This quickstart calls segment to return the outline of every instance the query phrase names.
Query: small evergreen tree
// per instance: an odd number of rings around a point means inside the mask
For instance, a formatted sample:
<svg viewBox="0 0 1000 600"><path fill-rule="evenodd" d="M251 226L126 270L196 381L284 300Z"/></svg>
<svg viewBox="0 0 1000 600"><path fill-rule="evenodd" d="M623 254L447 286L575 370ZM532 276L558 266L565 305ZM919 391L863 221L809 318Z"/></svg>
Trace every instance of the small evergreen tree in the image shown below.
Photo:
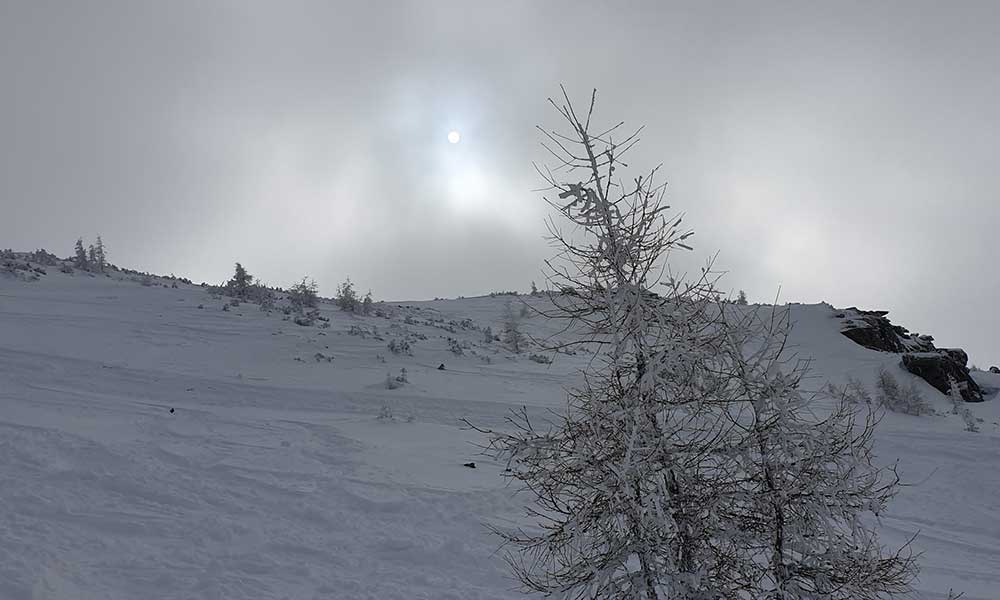
<svg viewBox="0 0 1000 600"><path fill-rule="evenodd" d="M288 290L287 294L293 308L300 312L307 308L316 308L318 301L318 286L314 280L308 280L305 276L300 282L294 285Z"/></svg>
<svg viewBox="0 0 1000 600"><path fill-rule="evenodd" d="M228 294L240 299L246 299L253 284L254 279L238 261L235 265L234 276L226 283L225 287Z"/></svg>
<svg viewBox="0 0 1000 600"><path fill-rule="evenodd" d="M363 315L367 315L371 314L374 302L373 302L371 289L369 290L364 297L361 304L361 311Z"/></svg>
<svg viewBox="0 0 1000 600"><path fill-rule="evenodd" d="M507 461L505 475L521 483L536 502L527 512L539 521L531 531L495 529L518 552L507 555L512 569L527 590L568 598L615 598L621 600L874 600L884 594L905 591L915 569L911 557L885 553L861 515L879 512L896 489L897 479L886 480L870 463L871 412L860 434L854 428L855 414L843 401L830 417L814 419L798 389L801 372L782 372L788 319L762 319L753 311L735 311L712 286L710 264L693 283L667 282L664 295L651 293L668 254L692 234L679 230L680 217L667 217L663 185L654 183L655 170L626 184L616 178L622 154L635 144L635 134L613 142L618 126L592 135L593 96L589 112L580 117L568 100L556 109L571 126L567 134L545 132L560 158L560 173L580 174L576 182L559 180L549 171L547 182L560 195L549 203L574 227L572 239L550 224L550 233L566 264L549 265L554 289L574 288L576 294L554 296L550 317L568 320L565 330L579 336L559 347L576 344L600 350L561 414L533 420L525 408L513 415L505 431L491 431L490 449Z"/></svg>
<svg viewBox="0 0 1000 600"><path fill-rule="evenodd" d="M98 235L96 241L94 256L95 269L99 272L104 273L107 266L107 261L106 250L100 235Z"/></svg>
<svg viewBox="0 0 1000 600"><path fill-rule="evenodd" d="M504 319L503 324L503 342L512 352L519 353L522 351L524 343L524 336L521 331L519 318L515 313L509 301L505 305Z"/></svg>
<svg viewBox="0 0 1000 600"><path fill-rule="evenodd" d="M74 266L79 269L85 270L89 270L89 262L87 253L84 247L82 238L78 238L76 242L75 249Z"/></svg>
<svg viewBox="0 0 1000 600"><path fill-rule="evenodd" d="M737 298L735 302L738 305L747 305L748 301L745 293L743 289L739 290Z"/></svg>
<svg viewBox="0 0 1000 600"><path fill-rule="evenodd" d="M349 277L337 287L335 302L340 309L344 311L354 312L358 309L359 302L357 294L354 288L354 286Z"/></svg>

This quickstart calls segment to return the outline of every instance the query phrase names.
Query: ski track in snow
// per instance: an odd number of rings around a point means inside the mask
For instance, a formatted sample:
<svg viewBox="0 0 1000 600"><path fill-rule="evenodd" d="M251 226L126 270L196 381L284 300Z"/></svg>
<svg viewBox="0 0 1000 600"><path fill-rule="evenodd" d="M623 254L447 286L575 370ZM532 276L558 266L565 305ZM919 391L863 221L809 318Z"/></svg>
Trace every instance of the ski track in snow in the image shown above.
<svg viewBox="0 0 1000 600"><path fill-rule="evenodd" d="M503 485L501 467L476 454L480 436L462 425L462 418L484 426L499 426L510 407L525 405L537 419L563 403L562 389L588 358L559 356L551 367L493 354L491 362L449 353L446 337L478 343L483 335L475 330L448 332L426 325L401 325L402 316L464 318L498 327L505 298L409 303L397 320L352 317L325 307L330 329L302 328L246 305L225 311L199 287L144 287L133 281L62 275L51 268L48 276L32 284L0 279L0 599L397 599L520 598L484 525L521 523L522 498ZM918 417L887 415L876 436L880 461L896 461L909 483L882 519L883 541L897 546L919 530L914 550L924 552L917 598L944 599L950 587L972 600L1000 598L1000 441L996 401L972 407L984 420L981 434L963 433L958 416ZM793 306L795 350L815 360L816 380L841 382L849 374L870 380L880 366L895 368L893 356L864 350L838 334L828 306ZM391 356L384 346L398 331L392 324L427 334L410 357ZM384 388L385 375L406 367L410 384L392 391ZM382 340L346 335L350 325L378 326ZM540 335L556 332L534 316L526 326ZM374 418L385 402L399 418L389 423ZM335 355L332 363L314 361L315 351ZM944 414L949 404L938 395L934 406Z"/></svg>

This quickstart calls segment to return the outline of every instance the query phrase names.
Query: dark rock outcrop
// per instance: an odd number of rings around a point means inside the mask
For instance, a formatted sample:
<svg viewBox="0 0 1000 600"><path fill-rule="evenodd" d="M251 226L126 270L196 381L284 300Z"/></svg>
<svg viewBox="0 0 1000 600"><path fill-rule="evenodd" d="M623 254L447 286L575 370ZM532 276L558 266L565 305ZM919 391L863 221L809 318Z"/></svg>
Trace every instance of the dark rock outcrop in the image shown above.
<svg viewBox="0 0 1000 600"><path fill-rule="evenodd" d="M893 325L886 316L888 311L864 311L851 307L837 314L837 318L845 318L841 333L856 343L870 349L895 353L929 351L934 350L933 340L932 336L923 336L919 334L912 334L906 329L900 326Z"/></svg>
<svg viewBox="0 0 1000 600"><path fill-rule="evenodd" d="M902 358L903 366L910 372L922 378L944 394L949 394L951 387L951 381L954 380L964 400L968 402L979 402L984 401L982 391L976 382L971 378L967 366L967 355L962 349L941 349L931 352L905 353Z"/></svg>
<svg viewBox="0 0 1000 600"><path fill-rule="evenodd" d="M1000 374L1000 367L994 366L989 367L989 372L995 374Z"/></svg>
<svg viewBox="0 0 1000 600"><path fill-rule="evenodd" d="M939 349L934 346L932 336L910 333L907 329L891 323L887 317L887 311L865 311L852 307L835 314L836 318L844 319L841 333L861 346L874 350L902 354L902 363L907 370L925 380L944 394L949 394L951 378L955 380L964 400L970 402L983 402L983 392L969 374L967 353L961 349Z"/></svg>

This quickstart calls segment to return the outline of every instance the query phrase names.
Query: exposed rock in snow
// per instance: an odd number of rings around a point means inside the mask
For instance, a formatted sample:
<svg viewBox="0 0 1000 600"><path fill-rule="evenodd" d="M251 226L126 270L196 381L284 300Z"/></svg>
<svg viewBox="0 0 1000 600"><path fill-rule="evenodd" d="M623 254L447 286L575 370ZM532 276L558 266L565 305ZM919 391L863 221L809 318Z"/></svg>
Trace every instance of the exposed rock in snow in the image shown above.
<svg viewBox="0 0 1000 600"><path fill-rule="evenodd" d="M865 311L852 307L835 314L837 318L845 319L841 333L856 343L869 349L902 354L903 367L921 378L946 395L950 389L949 377L955 379L964 399L969 402L983 402L983 393L969 374L967 353L961 349L939 349L934 346L932 336L911 333L905 328L892 324L886 316L888 311Z"/></svg>
<svg viewBox="0 0 1000 600"><path fill-rule="evenodd" d="M840 312L837 316L845 319L841 333L858 344L870 349L895 353L929 351L935 350L932 336L912 334L905 328L892 324L886 316L889 311L865 311L852 307Z"/></svg>
<svg viewBox="0 0 1000 600"><path fill-rule="evenodd" d="M967 366L967 355L962 349L941 349L933 352L905 353L902 358L904 367L912 373L922 378L941 392L947 394L950 388L950 380L955 379L964 400L968 402L980 402L984 400L982 391L976 382L971 378Z"/></svg>

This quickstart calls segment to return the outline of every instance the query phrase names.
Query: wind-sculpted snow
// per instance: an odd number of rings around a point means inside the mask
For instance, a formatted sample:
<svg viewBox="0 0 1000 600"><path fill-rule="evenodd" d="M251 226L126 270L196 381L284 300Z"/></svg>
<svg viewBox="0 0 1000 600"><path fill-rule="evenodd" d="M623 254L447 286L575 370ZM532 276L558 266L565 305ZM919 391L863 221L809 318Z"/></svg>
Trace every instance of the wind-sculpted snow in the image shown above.
<svg viewBox="0 0 1000 600"><path fill-rule="evenodd" d="M485 427L502 426L508 409L524 405L539 420L563 405L562 390L591 356L556 354L550 366L527 359L534 346L517 356L484 338L483 328L503 329L504 298L483 298L390 305L392 318L356 317L321 304L330 328L301 327L247 304L221 311L223 302L195 286L163 287L109 277L63 274L52 268L37 282L0 278L0 599L415 599L519 598L484 525L523 523L522 498L503 485L502 468L478 455L479 434L464 425L464 419ZM883 541L897 546L919 531L914 550L923 551L919 598L944 599L950 587L971 600L994 599L1000 586L1000 521L997 517L1000 455L995 396L970 407L982 421L980 433L967 433L945 397L918 381L939 414L925 418L887 414L876 435L880 462L898 461L907 486L882 518ZM814 359L816 387L854 377L870 385L881 367L911 378L885 354L866 350L840 335L828 305L795 306L791 344L801 357ZM520 327L535 337L559 332L538 315L524 317ZM385 348L390 338L412 333L414 356L394 355ZM406 368L408 384L387 390L386 375ZM468 345L459 357L448 338ZM979 381L994 394L1000 382ZM377 419L384 405L393 418ZM334 359L315 361L316 352Z"/></svg>

